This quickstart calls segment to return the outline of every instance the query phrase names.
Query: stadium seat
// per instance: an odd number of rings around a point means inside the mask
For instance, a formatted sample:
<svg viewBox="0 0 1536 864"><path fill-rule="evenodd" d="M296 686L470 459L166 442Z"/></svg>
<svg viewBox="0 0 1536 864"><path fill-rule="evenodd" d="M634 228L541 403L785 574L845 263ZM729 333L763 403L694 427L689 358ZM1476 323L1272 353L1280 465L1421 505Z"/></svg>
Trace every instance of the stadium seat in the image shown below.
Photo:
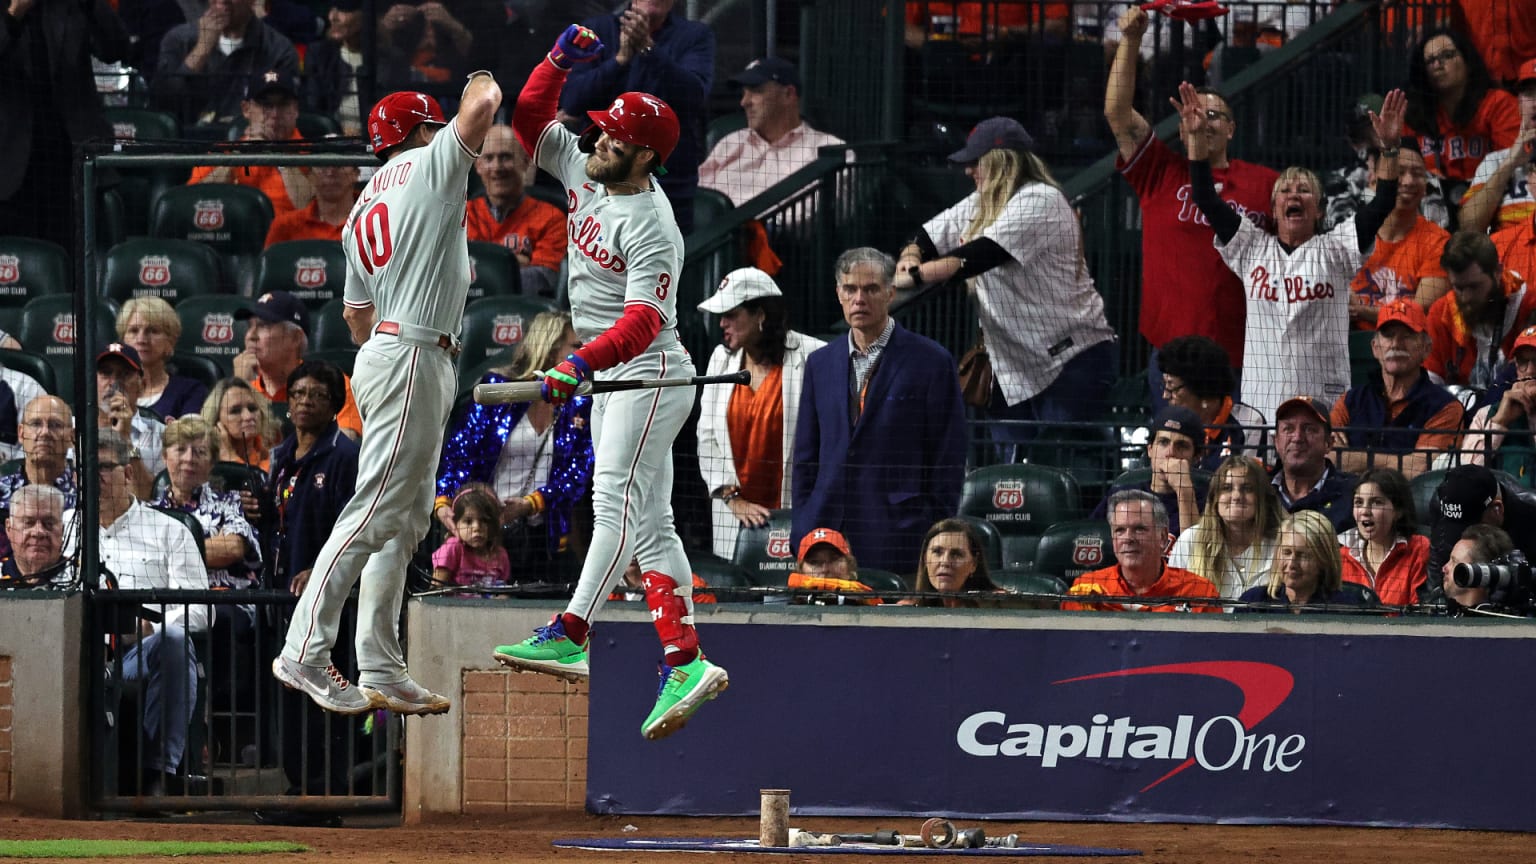
<svg viewBox="0 0 1536 864"><path fill-rule="evenodd" d="M258 297L275 290L286 291L307 304L313 310L343 296L346 268L345 257L339 242L326 240L296 240L275 244L263 250L259 257L258 273L253 294Z"/></svg>
<svg viewBox="0 0 1536 864"><path fill-rule="evenodd" d="M322 350L311 350L305 356L305 360L314 360L327 362L338 367L349 377L353 374L357 352L356 347L336 348Z"/></svg>
<svg viewBox="0 0 1536 864"><path fill-rule="evenodd" d="M175 519L187 528L195 540L200 558L205 556L205 538L202 527L196 516L191 513L176 508L160 506L153 506L153 509ZM170 481L163 470L156 478L156 488L160 490L161 477L166 477L166 484Z"/></svg>
<svg viewBox="0 0 1536 864"><path fill-rule="evenodd" d="M1038 573L1059 578L1069 585L1084 572L1111 566L1116 562L1107 521L1085 519L1056 523L1049 527L1041 537L1036 551L1033 568Z"/></svg>
<svg viewBox="0 0 1536 864"><path fill-rule="evenodd" d="M763 526L743 529L739 532L733 560L735 564L745 570L755 585L762 587L786 587L796 559L791 543L792 522L789 509L771 510L768 522Z"/></svg>
<svg viewBox="0 0 1536 864"><path fill-rule="evenodd" d="M962 489L960 513L993 523L1002 539L1004 567L1028 566L1033 559L1040 535L1052 524L1083 516L1080 487L1075 478L1064 470L1039 464L1010 464L978 468L966 476Z"/></svg>
<svg viewBox="0 0 1536 864"><path fill-rule="evenodd" d="M894 572L871 568L859 567L857 573L857 580L878 593L887 593L898 595L912 591L913 587L906 578ZM901 597L893 596L889 602L894 602Z"/></svg>
<svg viewBox="0 0 1536 864"><path fill-rule="evenodd" d="M139 238L123 242L109 250L106 256L102 288L104 295L120 304L134 297L159 297L173 306L190 297L220 292L220 265L217 255L206 245L194 241L163 238Z"/></svg>
<svg viewBox="0 0 1536 864"><path fill-rule="evenodd" d="M107 250L126 239L128 219L123 196L115 189L104 189L99 192L96 216L96 233L92 243L92 249L97 256L104 255Z"/></svg>
<svg viewBox="0 0 1536 864"><path fill-rule="evenodd" d="M185 299L176 305L175 310L182 324L182 334L178 344L178 351L208 358L217 363L222 377L232 375L232 359L244 350L244 340L248 322L235 319L237 310L254 308L254 302L251 298L231 295L207 295Z"/></svg>
<svg viewBox="0 0 1536 864"><path fill-rule="evenodd" d="M174 115L165 112L119 107L107 107L103 112L117 140L138 140L142 139L159 140L178 139L180 134L178 121Z"/></svg>
<svg viewBox="0 0 1536 864"><path fill-rule="evenodd" d="M67 251L54 243L28 238L8 236L0 238L0 306L20 307L36 297L51 294L68 294L72 284L71 257Z"/></svg>
<svg viewBox="0 0 1536 864"><path fill-rule="evenodd" d="M719 221L735 210L735 205L728 196L714 189L699 187L694 202L694 223L696 227L712 224Z"/></svg>
<svg viewBox="0 0 1536 864"><path fill-rule="evenodd" d="M325 303L318 311L311 313L311 327L308 346L310 352L357 348L352 340L351 333L343 315L345 304L342 299L338 298Z"/></svg>
<svg viewBox="0 0 1536 864"><path fill-rule="evenodd" d="M305 139L320 139L330 135L340 135L343 131L335 118L327 114L311 113L300 113L296 119L295 127Z"/></svg>
<svg viewBox="0 0 1536 864"><path fill-rule="evenodd" d="M563 212L567 211L568 203L568 195L565 190L556 186L535 183L527 186L524 191L527 196L550 204L557 207ZM474 180L478 183L478 176Z"/></svg>
<svg viewBox="0 0 1536 864"><path fill-rule="evenodd" d="M1371 347L1375 334L1374 330L1366 331L1351 330L1349 334L1349 356L1352 386L1357 386L1379 378L1380 366L1372 351Z"/></svg>
<svg viewBox="0 0 1536 864"><path fill-rule="evenodd" d="M736 564L705 551L690 548L685 550L693 573L705 583L718 602L756 602L760 599L749 590L753 584L747 572Z"/></svg>
<svg viewBox="0 0 1536 864"><path fill-rule="evenodd" d="M214 463L209 482L219 491L243 490L259 495L267 483L267 474L258 467L235 461L220 460Z"/></svg>
<svg viewBox="0 0 1536 864"><path fill-rule="evenodd" d="M500 244L470 240L468 244L471 263L471 283L469 287L468 297L471 301L490 296L516 296L522 293L520 266L513 252Z"/></svg>
<svg viewBox="0 0 1536 864"><path fill-rule="evenodd" d="M551 311L551 307L537 300L515 296L489 296L469 302L465 310L461 335L462 351L458 360L461 369L475 367L488 358L512 348L521 342L528 326L539 313Z"/></svg>
<svg viewBox="0 0 1536 864"><path fill-rule="evenodd" d="M54 368L43 355L25 350L0 349L0 366L26 374L36 380L47 393L57 394L57 381ZM18 405L18 409L25 407Z"/></svg>
<svg viewBox="0 0 1536 864"><path fill-rule="evenodd" d="M202 183L167 188L153 204L149 228L151 236L204 242L217 253L224 264L227 281L238 293L249 293L254 286L257 261L265 243L266 234L273 219L273 206L264 193L254 188L232 184Z"/></svg>
<svg viewBox="0 0 1536 864"><path fill-rule="evenodd" d="M29 302L23 309L16 336L26 350L44 356L53 368L57 385L56 394L72 404L74 397L74 379L73 356L77 350L91 352L116 339L115 326L116 306L103 298L89 298L94 307L95 329L83 345L78 344L73 307L75 298L71 295L44 295Z"/></svg>
<svg viewBox="0 0 1536 864"><path fill-rule="evenodd" d="M984 558L990 570L997 570L1003 568L1002 538L995 525L981 517L965 515L960 515L954 518L967 522L980 536Z"/></svg>
<svg viewBox="0 0 1536 864"><path fill-rule="evenodd" d="M219 363L211 357L193 352L183 352L179 351L174 353L168 364L168 369L175 374L195 380L211 389L225 374Z"/></svg>
<svg viewBox="0 0 1536 864"><path fill-rule="evenodd" d="M1425 472L1411 479L1410 484L1414 506L1421 532L1427 534L1434 515L1432 505L1439 486L1443 481L1447 472L1446 468Z"/></svg>
<svg viewBox="0 0 1536 864"><path fill-rule="evenodd" d="M1069 586L1058 577L1028 569L1008 568L991 574L993 582L999 587L1012 592L1028 594L1053 595L1065 594ZM1059 600L1047 600L1043 599L1027 605L1043 609L1053 609L1059 606ZM1008 608L1019 608L1021 604L1010 601Z"/></svg>
<svg viewBox="0 0 1536 864"><path fill-rule="evenodd" d="M746 128L746 114L741 111L730 111L711 120L708 125L706 132L705 152L712 150L719 140L736 131Z"/></svg>

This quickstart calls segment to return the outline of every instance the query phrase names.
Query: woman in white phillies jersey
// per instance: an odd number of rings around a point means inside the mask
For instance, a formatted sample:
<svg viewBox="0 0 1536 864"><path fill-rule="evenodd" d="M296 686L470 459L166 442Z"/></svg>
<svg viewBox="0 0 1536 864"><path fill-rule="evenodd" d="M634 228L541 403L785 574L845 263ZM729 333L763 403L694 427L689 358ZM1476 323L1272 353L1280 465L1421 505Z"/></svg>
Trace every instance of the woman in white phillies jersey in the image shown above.
<svg viewBox="0 0 1536 864"><path fill-rule="evenodd" d="M1272 199L1276 236L1241 218L1217 196L1208 159L1205 128L1211 120L1194 87L1186 82L1180 85L1180 99L1170 100L1180 112L1190 150L1192 195L1215 231L1217 248L1230 269L1243 281L1247 306L1242 397L1265 417L1273 418L1279 404L1299 395L1319 397L1331 403L1349 388L1348 331L1349 283L1371 249L1376 233L1396 202L1398 167L1396 155L1406 98L1400 90L1387 94L1381 114L1370 114L1383 156L1377 161L1377 196L1351 219L1319 234L1325 204L1320 181L1311 170L1294 166L1286 169L1275 183Z"/></svg>

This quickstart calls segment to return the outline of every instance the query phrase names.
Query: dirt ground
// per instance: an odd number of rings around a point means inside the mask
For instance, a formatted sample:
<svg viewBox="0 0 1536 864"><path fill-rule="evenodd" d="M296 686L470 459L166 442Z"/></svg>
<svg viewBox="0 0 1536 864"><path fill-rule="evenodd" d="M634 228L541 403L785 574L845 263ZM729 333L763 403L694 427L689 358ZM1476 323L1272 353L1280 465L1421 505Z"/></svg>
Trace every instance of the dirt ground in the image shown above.
<svg viewBox="0 0 1536 864"><path fill-rule="evenodd" d="M228 861L243 864L295 864L328 860L353 864L421 864L428 861L509 864L592 861L596 864L663 864L671 853L598 852L552 848L555 839L620 836L627 824L639 828L632 836L695 836L756 837L757 820L592 816L564 810L529 810L494 818L459 818L408 828L378 817L358 818L342 829L300 829L257 826L242 814L219 814L152 821L64 821L37 819L0 807L0 838L285 840L307 844L311 851L303 854L196 858L198 862ZM1038 842L1134 848L1143 851L1141 861L1165 864L1256 864L1263 862L1324 862L1328 864L1421 864L1467 861L1488 862L1536 862L1536 836L1510 833L1423 830L1089 823L998 823L983 823L989 835L1000 836L1012 832ZM915 834L919 821L887 818L871 820L817 819L800 827L821 831L865 831L884 826ZM813 855L775 856L722 854L710 859L725 864L756 864L813 860ZM888 864L892 857L840 855L823 859L835 864L869 861ZM941 862L956 859L946 856L921 856L915 860ZM1121 861L1117 857L1070 860Z"/></svg>

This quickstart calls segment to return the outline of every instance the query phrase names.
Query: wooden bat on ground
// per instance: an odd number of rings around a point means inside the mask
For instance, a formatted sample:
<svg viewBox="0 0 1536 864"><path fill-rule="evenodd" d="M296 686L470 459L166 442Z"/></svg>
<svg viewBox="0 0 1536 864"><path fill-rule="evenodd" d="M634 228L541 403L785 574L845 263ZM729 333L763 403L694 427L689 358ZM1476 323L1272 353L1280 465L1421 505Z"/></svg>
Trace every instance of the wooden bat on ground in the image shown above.
<svg viewBox="0 0 1536 864"><path fill-rule="evenodd" d="M577 395L584 395L629 390L721 384L750 384L750 372L745 369L735 373L671 379L646 379L585 381L577 387ZM537 401L541 398L542 380L477 385L473 389L473 398L478 403L487 405Z"/></svg>

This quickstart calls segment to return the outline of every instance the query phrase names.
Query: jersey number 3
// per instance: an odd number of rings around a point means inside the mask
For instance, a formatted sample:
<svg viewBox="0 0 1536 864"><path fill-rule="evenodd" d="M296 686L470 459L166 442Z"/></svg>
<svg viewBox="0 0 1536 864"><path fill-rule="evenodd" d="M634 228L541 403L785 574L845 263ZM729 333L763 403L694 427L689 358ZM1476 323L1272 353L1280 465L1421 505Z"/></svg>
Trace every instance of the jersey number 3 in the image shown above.
<svg viewBox="0 0 1536 864"><path fill-rule="evenodd" d="M669 273L661 273L658 278L658 283L654 293L659 300L665 300L669 293L671 281L671 277Z"/></svg>
<svg viewBox="0 0 1536 864"><path fill-rule="evenodd" d="M386 203L380 202L367 210L354 230L359 257L367 273L373 275L376 269L385 265L392 256L393 249L389 221L389 211Z"/></svg>

